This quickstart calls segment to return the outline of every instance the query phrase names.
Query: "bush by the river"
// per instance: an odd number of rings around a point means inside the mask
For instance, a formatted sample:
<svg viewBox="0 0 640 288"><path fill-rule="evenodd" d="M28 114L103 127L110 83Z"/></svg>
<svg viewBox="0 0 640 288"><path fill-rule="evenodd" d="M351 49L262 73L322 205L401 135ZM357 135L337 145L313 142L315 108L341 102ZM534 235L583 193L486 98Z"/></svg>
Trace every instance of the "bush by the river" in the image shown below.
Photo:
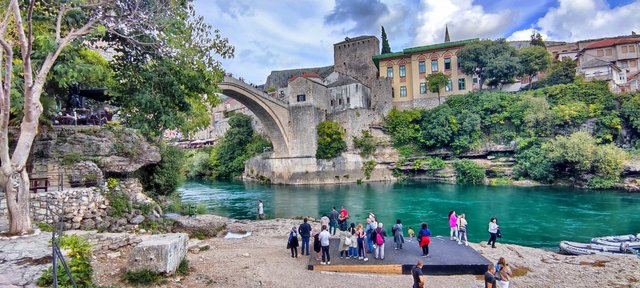
<svg viewBox="0 0 640 288"><path fill-rule="evenodd" d="M345 132L339 123L331 121L322 121L317 127L317 132L318 140L316 154L316 158L321 159L328 159L338 157L347 147L345 140Z"/></svg>
<svg viewBox="0 0 640 288"><path fill-rule="evenodd" d="M229 123L230 127L214 147L210 148L194 149L187 152L184 168L187 178L192 179L229 179L241 175L244 170L244 162L254 156L258 154L272 149L272 145L268 138L260 134L255 133L251 125L251 120L250 116L238 113L234 113L229 118Z"/></svg>
<svg viewBox="0 0 640 288"><path fill-rule="evenodd" d="M386 116L386 126L393 145L404 159L438 149L446 149L457 155L480 147L487 142L502 144L519 143L515 157L517 161L514 171L516 178L527 178L547 183L562 178L577 178L584 176L597 188L610 187L619 179L623 161L629 156L623 149L640 148L640 100L640 93L616 95L610 92L605 81L582 82L578 80L574 83L549 86L538 89L516 93L494 92L477 92L449 97L442 105L430 110L413 109L401 111L394 108Z"/></svg>
<svg viewBox="0 0 640 288"><path fill-rule="evenodd" d="M179 185L184 181L183 170L185 156L183 151L178 147L167 145L162 145L160 153L161 155L161 161L155 165L151 165L140 170L139 177L143 186L145 191L152 197L156 198L159 196L169 196L174 193Z"/></svg>
<svg viewBox="0 0 640 288"><path fill-rule="evenodd" d="M486 169L482 166L478 164L471 160L463 159L465 160L460 160L453 163L453 166L456 171L456 180L458 183L469 184L482 184L484 180L485 176Z"/></svg>

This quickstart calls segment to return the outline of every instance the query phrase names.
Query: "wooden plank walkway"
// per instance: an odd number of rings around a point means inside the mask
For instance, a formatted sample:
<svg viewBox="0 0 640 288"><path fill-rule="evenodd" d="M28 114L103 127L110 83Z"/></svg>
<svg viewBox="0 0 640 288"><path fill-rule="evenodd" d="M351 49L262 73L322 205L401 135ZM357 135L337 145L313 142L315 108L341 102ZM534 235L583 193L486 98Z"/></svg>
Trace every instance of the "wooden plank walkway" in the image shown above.
<svg viewBox="0 0 640 288"><path fill-rule="evenodd" d="M331 239L330 247L331 265L321 265L312 254L307 265L310 270L352 273L397 274L411 274L411 270L416 264L418 260L422 259L424 263L423 272L428 275L461 275L465 274L478 275L483 275L491 262L472 248L464 245L460 245L446 237L431 237L430 252L429 257L421 257L422 252L415 238L406 238L402 250L395 250L395 244L392 237L386 237L385 248L385 260L374 259L374 254L368 253L369 262L356 259L340 259L338 249L339 239Z"/></svg>

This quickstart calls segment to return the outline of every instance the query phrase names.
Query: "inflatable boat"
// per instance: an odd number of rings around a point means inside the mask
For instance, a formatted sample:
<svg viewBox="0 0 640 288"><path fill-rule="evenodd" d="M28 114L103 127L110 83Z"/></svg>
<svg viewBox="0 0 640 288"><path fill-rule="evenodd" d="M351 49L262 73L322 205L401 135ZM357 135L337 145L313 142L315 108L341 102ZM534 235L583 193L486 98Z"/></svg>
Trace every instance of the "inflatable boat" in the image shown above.
<svg viewBox="0 0 640 288"><path fill-rule="evenodd" d="M591 243L582 243L566 241L560 241L560 251L567 254L576 255L613 255L632 254L636 254L635 250L629 248L623 243L619 243L617 247L613 246L603 245Z"/></svg>
<svg viewBox="0 0 640 288"><path fill-rule="evenodd" d="M592 238L591 243L601 245L620 247L621 244L626 246L632 249L640 249L640 235L621 235L617 236L612 236L600 237Z"/></svg>

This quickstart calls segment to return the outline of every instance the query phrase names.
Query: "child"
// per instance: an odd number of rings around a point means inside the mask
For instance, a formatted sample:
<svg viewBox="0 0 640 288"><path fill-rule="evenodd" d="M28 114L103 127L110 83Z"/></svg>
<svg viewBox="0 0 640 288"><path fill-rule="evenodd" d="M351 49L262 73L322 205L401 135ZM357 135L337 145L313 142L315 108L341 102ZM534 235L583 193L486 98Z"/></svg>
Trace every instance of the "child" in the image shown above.
<svg viewBox="0 0 640 288"><path fill-rule="evenodd" d="M411 226L409 226L407 232L409 237L415 237L415 233Z"/></svg>
<svg viewBox="0 0 640 288"><path fill-rule="evenodd" d="M355 223L351 223L350 229L351 237L351 243L349 249L348 257L347 258L351 257L354 259L356 259L358 257L357 252L357 247L358 247L357 243L357 239L356 232Z"/></svg>
<svg viewBox="0 0 640 288"><path fill-rule="evenodd" d="M366 249L365 238L366 234L363 230L363 226L362 224L358 224L358 226L356 230L357 241L358 257L359 260L368 261L368 259L366 256Z"/></svg>

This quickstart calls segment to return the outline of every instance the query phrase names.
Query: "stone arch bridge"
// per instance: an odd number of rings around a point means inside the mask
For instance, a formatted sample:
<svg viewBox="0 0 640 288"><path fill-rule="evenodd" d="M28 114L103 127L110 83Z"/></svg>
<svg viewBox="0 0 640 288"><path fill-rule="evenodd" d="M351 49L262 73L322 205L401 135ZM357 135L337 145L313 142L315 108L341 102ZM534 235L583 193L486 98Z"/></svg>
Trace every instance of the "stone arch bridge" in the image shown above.
<svg viewBox="0 0 640 288"><path fill-rule="evenodd" d="M289 104L268 95L244 82L229 76L225 76L223 81L216 85L221 89L223 94L238 101L255 114L264 126L267 133L273 144L275 157L288 157L291 153L291 140L290 117Z"/></svg>

